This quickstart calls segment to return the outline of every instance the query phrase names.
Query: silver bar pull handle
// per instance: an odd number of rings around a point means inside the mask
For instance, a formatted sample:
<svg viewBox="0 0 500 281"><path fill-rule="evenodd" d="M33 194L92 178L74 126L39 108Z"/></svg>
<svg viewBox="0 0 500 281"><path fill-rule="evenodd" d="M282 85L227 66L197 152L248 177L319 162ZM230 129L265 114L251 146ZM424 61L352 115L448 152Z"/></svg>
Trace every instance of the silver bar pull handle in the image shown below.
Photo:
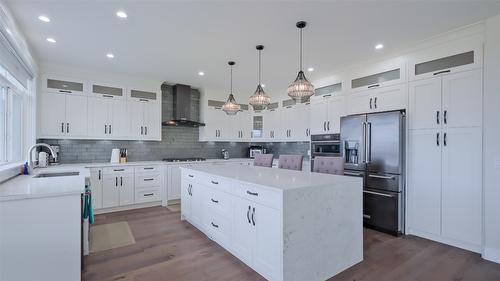
<svg viewBox="0 0 500 281"><path fill-rule="evenodd" d="M380 196L391 198L395 197L394 196L394 195L387 194L376 192L365 190L363 190L363 194L364 193Z"/></svg>
<svg viewBox="0 0 500 281"><path fill-rule="evenodd" d="M371 219L371 216L369 215L363 214L363 218L367 219Z"/></svg>
<svg viewBox="0 0 500 281"><path fill-rule="evenodd" d="M369 163L371 160L371 129L372 127L370 122L368 122L367 125L367 135L366 139L367 139L366 145L367 149L366 155L367 161L365 162Z"/></svg>
<svg viewBox="0 0 500 281"><path fill-rule="evenodd" d="M362 139L364 143L365 147L364 146L363 158L362 156L363 163L366 163L366 122L363 122L362 125Z"/></svg>
<svg viewBox="0 0 500 281"><path fill-rule="evenodd" d="M344 175L351 176L355 176L359 177L363 175L362 173L345 172L344 170Z"/></svg>
<svg viewBox="0 0 500 281"><path fill-rule="evenodd" d="M388 179L393 180L396 178L393 176L389 176L373 175L371 174L367 176L370 176L368 177L382 179Z"/></svg>

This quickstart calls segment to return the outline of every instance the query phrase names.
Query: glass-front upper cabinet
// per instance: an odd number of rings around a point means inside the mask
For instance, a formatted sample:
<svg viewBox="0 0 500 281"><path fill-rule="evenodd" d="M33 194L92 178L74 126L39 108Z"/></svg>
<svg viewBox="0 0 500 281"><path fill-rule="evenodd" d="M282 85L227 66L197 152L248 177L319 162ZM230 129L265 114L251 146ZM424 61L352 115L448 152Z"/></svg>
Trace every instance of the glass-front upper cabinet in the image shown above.
<svg viewBox="0 0 500 281"><path fill-rule="evenodd" d="M254 114L252 118L252 127L251 138L254 139L261 139L263 138L263 134L264 116L261 114Z"/></svg>
<svg viewBox="0 0 500 281"><path fill-rule="evenodd" d="M125 91L123 87L112 86L108 85L94 83L91 87L92 94L95 95L102 97L111 98L116 98L120 99L125 97L124 92L125 94Z"/></svg>
<svg viewBox="0 0 500 281"><path fill-rule="evenodd" d="M75 79L58 78L52 77L48 77L43 80L45 84L46 91L51 93L74 94L83 94L85 89L85 85L84 81L79 81Z"/></svg>

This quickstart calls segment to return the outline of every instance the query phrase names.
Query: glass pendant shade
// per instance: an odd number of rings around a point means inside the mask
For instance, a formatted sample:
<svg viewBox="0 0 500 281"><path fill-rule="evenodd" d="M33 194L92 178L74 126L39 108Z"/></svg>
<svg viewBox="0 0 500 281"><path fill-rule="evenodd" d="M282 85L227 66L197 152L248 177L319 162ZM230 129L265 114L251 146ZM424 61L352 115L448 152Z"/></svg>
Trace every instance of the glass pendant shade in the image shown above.
<svg viewBox="0 0 500 281"><path fill-rule="evenodd" d="M241 107L241 105L237 103L235 99L233 94L232 79L232 66L236 63L232 61L227 62L230 66L230 93L228 98L226 102L222 107L222 110L228 115L235 115L240 111Z"/></svg>
<svg viewBox="0 0 500 281"><path fill-rule="evenodd" d="M241 107L240 104L238 104L234 98L233 94L231 93L229 96L228 100L226 102L222 107L222 110L228 115L236 115L239 110L240 112Z"/></svg>
<svg viewBox="0 0 500 281"><path fill-rule="evenodd" d="M299 71L298 75L294 82L290 85L289 86L287 90L288 96L289 96L294 100L301 103L308 102L311 96L314 95L315 88L314 87L307 79L303 71Z"/></svg>
<svg viewBox="0 0 500 281"><path fill-rule="evenodd" d="M296 22L296 26L300 31L300 44L299 71L297 76L294 82L288 87L287 92L288 96L297 102L302 103L309 101L310 97L314 95L315 89L313 85L309 82L305 76L304 72L302 70L302 30L306 25L307 23L303 21Z"/></svg>
<svg viewBox="0 0 500 281"><path fill-rule="evenodd" d="M252 96L251 95L249 99L249 103L253 108L255 110L264 110L270 103L270 98L265 92L261 85L261 52L264 48L264 46L262 45L257 45L256 48L258 50L259 54L259 60L258 64L259 68L258 75L258 85L256 90Z"/></svg>
<svg viewBox="0 0 500 281"><path fill-rule="evenodd" d="M270 103L270 97L266 95L261 85L259 84L255 92L249 99L249 104L252 105L253 109L256 110L264 110Z"/></svg>

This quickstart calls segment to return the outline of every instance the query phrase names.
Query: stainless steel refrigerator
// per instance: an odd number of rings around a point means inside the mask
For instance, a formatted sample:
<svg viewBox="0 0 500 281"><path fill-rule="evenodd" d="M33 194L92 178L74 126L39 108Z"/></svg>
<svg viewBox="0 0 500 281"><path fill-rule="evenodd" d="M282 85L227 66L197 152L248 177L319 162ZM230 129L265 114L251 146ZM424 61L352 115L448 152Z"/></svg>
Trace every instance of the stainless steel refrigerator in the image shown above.
<svg viewBox="0 0 500 281"><path fill-rule="evenodd" d="M405 150L405 111L391 111L387 112L349 116L341 118L341 148L345 163L345 175L363 177L363 218L365 226L396 235L404 232Z"/></svg>

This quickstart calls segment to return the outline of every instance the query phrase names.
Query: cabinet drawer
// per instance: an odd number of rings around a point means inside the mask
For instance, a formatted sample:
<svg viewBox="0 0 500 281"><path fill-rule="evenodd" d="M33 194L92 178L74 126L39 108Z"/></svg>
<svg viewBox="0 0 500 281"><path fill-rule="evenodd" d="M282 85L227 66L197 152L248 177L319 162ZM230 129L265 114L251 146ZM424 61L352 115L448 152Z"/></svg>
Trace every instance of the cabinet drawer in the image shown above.
<svg viewBox="0 0 500 281"><path fill-rule="evenodd" d="M216 212L227 217L231 217L232 213L232 199L231 201L232 196L230 194L211 188L206 188L206 191L204 199L204 206L208 207L210 211Z"/></svg>
<svg viewBox="0 0 500 281"><path fill-rule="evenodd" d="M135 203L140 203L156 201L161 200L160 192L160 188L151 188L147 189L144 189L136 190L135 195Z"/></svg>
<svg viewBox="0 0 500 281"><path fill-rule="evenodd" d="M237 188L233 188L233 194L235 195L251 201L277 209L282 209L282 194L276 191L272 191L264 188L247 185L242 185Z"/></svg>
<svg viewBox="0 0 500 281"><path fill-rule="evenodd" d="M136 188L149 187L156 187L161 185L161 175L158 173L153 173L149 174L136 174L135 179L135 184Z"/></svg>
<svg viewBox="0 0 500 281"><path fill-rule="evenodd" d="M103 168L103 173L106 174L124 173L133 173L134 171L133 167L122 167L117 166L113 167L107 167Z"/></svg>
<svg viewBox="0 0 500 281"><path fill-rule="evenodd" d="M230 251L231 231L232 225L231 220L214 212L208 212L205 217L205 227L206 233L211 239L215 241L222 246L227 250Z"/></svg>
<svg viewBox="0 0 500 281"><path fill-rule="evenodd" d="M156 165L152 165L150 166L137 166L133 169L135 169L135 173L147 173L156 172L160 172L162 168L162 166Z"/></svg>

